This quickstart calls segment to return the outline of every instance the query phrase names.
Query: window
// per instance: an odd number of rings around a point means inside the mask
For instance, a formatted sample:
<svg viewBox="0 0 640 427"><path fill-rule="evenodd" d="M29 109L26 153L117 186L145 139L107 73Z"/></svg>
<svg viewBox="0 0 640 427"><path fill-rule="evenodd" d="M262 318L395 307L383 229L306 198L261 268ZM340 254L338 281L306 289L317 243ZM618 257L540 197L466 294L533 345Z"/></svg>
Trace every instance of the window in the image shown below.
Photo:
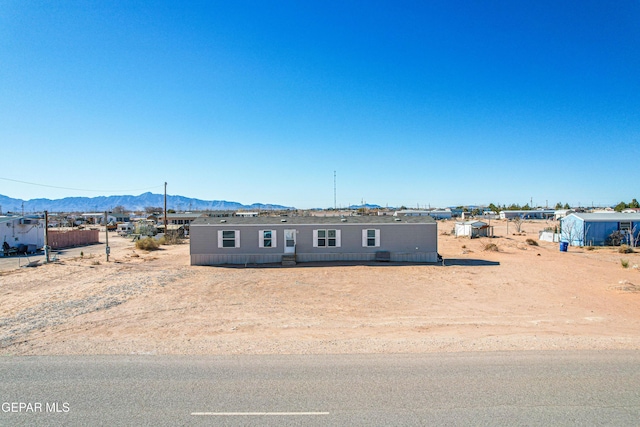
<svg viewBox="0 0 640 427"><path fill-rule="evenodd" d="M218 248L240 248L240 230L218 230Z"/></svg>
<svg viewBox="0 0 640 427"><path fill-rule="evenodd" d="M620 231L624 231L629 232L631 229L631 222L620 222Z"/></svg>
<svg viewBox="0 0 640 427"><path fill-rule="evenodd" d="M380 247L380 229L366 229L362 231L362 247Z"/></svg>
<svg viewBox="0 0 640 427"><path fill-rule="evenodd" d="M314 247L341 247L340 238L340 230L329 229L327 230L314 230Z"/></svg>
<svg viewBox="0 0 640 427"><path fill-rule="evenodd" d="M259 230L259 248L276 248L276 230Z"/></svg>

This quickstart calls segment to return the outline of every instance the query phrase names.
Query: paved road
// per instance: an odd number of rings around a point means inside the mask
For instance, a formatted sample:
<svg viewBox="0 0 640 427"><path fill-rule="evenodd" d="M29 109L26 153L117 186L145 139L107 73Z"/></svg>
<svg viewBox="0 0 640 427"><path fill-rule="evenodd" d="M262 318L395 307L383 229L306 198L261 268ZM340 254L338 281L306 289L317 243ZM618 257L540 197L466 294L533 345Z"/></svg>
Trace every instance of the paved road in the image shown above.
<svg viewBox="0 0 640 427"><path fill-rule="evenodd" d="M61 260L77 257L80 257L82 252L86 256L90 254L95 255L98 260L102 261L106 260L106 245L104 242L85 246L55 250L51 250L50 259L53 260L55 255ZM25 266L32 261L38 261L43 265L46 260L43 250L37 253L28 255L0 256L0 270L10 270ZM122 247L123 245L132 244L130 240L123 240L123 238L116 235L109 235L110 245L113 249ZM101 233L100 240L104 240L104 233Z"/></svg>
<svg viewBox="0 0 640 427"><path fill-rule="evenodd" d="M393 425L421 426L428 425L526 425L530 426L585 425L640 426L640 353L631 351L601 352L532 352L407 355L275 356L97 356L75 357L0 357L0 425L142 426L215 425L244 426L248 425L303 426L347 425L352 426Z"/></svg>

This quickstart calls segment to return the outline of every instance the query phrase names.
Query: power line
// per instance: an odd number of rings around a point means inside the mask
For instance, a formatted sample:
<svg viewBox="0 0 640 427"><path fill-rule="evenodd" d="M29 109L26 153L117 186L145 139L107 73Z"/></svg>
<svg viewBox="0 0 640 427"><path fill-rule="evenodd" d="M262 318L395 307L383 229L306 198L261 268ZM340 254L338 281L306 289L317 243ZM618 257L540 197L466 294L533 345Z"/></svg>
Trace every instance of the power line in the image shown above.
<svg viewBox="0 0 640 427"><path fill-rule="evenodd" d="M159 188L163 185L144 188L133 189L109 190L103 189L99 190L91 189L83 189L58 186L36 183L18 180L1 177L0 176L0 180L8 181L13 182L37 186L44 187L77 191L92 192L101 193L109 192L107 193L122 192L128 192L150 190Z"/></svg>

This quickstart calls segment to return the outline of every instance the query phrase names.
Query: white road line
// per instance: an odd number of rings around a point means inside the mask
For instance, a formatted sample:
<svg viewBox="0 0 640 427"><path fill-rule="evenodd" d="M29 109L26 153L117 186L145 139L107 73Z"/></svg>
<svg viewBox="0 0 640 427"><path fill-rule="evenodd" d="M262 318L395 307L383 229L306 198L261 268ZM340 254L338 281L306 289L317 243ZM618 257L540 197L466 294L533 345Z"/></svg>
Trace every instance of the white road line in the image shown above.
<svg viewBox="0 0 640 427"><path fill-rule="evenodd" d="M290 416L313 415L329 415L329 412L195 412L190 414L193 416Z"/></svg>

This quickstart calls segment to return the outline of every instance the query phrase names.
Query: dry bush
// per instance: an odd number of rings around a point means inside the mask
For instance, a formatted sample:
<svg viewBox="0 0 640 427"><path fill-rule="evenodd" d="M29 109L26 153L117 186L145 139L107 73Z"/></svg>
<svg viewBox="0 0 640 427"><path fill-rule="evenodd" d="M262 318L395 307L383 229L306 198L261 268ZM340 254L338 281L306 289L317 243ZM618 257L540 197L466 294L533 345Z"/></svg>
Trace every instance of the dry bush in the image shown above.
<svg viewBox="0 0 640 427"><path fill-rule="evenodd" d="M158 250L160 246L160 241L159 243L156 239L149 237L136 241L135 247L138 249L149 251Z"/></svg>
<svg viewBox="0 0 640 427"><path fill-rule="evenodd" d="M585 249L588 251L592 251L596 249L594 246L587 246Z"/></svg>
<svg viewBox="0 0 640 427"><path fill-rule="evenodd" d="M493 243L488 243L484 245L484 250L487 251L491 251L498 252L499 250L497 245Z"/></svg>
<svg viewBox="0 0 640 427"><path fill-rule="evenodd" d="M633 253L634 251L634 249L628 245L624 244L620 246L618 250L619 253Z"/></svg>
<svg viewBox="0 0 640 427"><path fill-rule="evenodd" d="M182 244L184 240L184 237L183 237L177 233L174 232L170 232L166 234L160 239L161 244L166 245L171 245Z"/></svg>
<svg viewBox="0 0 640 427"><path fill-rule="evenodd" d="M537 241L533 240L535 239L528 238L527 240L526 238L526 242L528 245L535 246L539 246Z"/></svg>

